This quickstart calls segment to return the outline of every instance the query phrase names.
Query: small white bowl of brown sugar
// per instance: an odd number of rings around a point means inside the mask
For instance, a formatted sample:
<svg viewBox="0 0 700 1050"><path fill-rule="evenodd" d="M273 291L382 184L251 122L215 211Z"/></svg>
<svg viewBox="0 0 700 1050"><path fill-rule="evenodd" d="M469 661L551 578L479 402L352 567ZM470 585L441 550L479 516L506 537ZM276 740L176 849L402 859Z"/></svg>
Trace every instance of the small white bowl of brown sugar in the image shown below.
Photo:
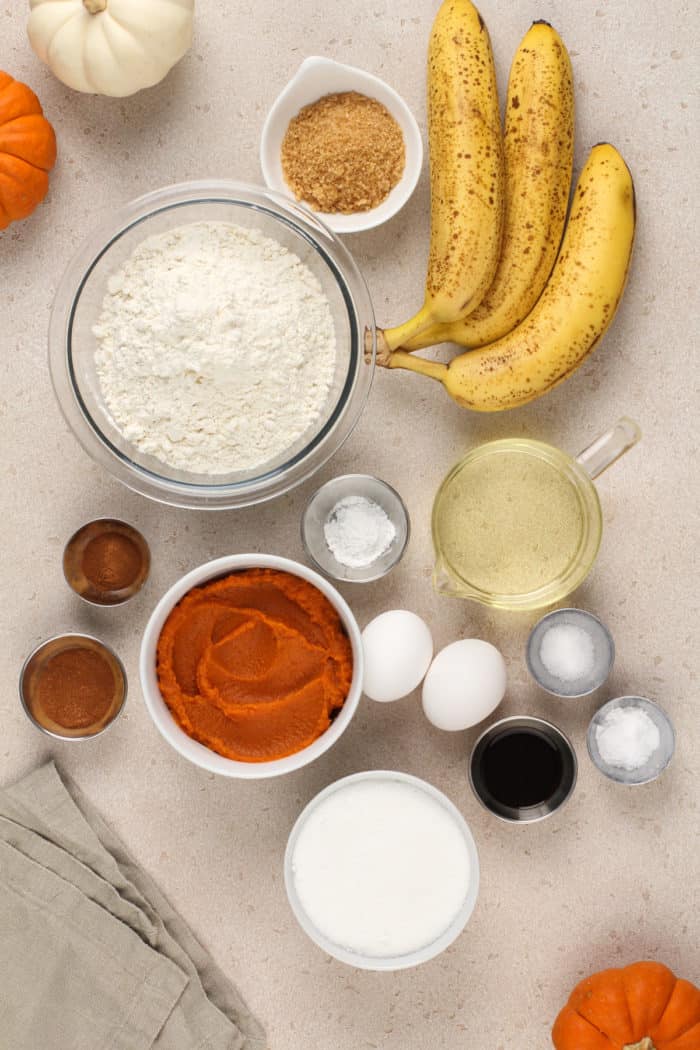
<svg viewBox="0 0 700 1050"><path fill-rule="evenodd" d="M399 94L385 82L368 72L321 57L308 57L272 106L263 127L260 150L261 167L267 187L297 199L313 211L336 233L354 233L377 227L395 215L411 197L420 176L423 160L423 144L417 121Z"/></svg>

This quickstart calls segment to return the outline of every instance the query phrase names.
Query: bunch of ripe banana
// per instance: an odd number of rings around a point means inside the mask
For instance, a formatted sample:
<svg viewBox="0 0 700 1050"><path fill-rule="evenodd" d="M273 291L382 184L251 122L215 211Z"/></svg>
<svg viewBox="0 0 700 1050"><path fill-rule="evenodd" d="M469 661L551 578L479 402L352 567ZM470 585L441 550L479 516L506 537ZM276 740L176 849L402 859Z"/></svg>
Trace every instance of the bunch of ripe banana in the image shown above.
<svg viewBox="0 0 700 1050"><path fill-rule="evenodd" d="M574 112L572 72L568 52L555 30L547 22L535 22L520 44L510 72L503 134L489 34L479 13L469 0L445 0L437 15L430 39L428 78L431 176L431 237L424 305L407 323L379 332L378 362L388 367L408 369L439 380L459 404L477 411L499 411L534 400L569 376L585 359L611 323L623 292L634 240L635 212L633 181L624 160L611 144L595 145L579 177L567 222L573 158ZM413 352L448 340L470 349L447 365L412 356Z"/></svg>

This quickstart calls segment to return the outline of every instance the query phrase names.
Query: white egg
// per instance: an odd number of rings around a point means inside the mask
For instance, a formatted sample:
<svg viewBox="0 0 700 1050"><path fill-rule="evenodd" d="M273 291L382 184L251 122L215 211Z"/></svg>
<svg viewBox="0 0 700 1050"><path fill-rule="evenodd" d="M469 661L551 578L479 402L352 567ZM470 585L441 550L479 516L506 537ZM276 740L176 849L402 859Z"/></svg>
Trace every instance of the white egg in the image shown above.
<svg viewBox="0 0 700 1050"><path fill-rule="evenodd" d="M422 698L423 709L430 722L438 728L448 731L460 731L477 724L490 715L504 698L507 682L506 664L501 653L490 643L475 638L453 642L438 654L430 667L423 683Z"/></svg>
<svg viewBox="0 0 700 1050"><path fill-rule="evenodd" d="M423 620L412 612L401 610L392 610L379 615L366 626L362 634L364 657L364 693L373 700L383 702L395 701L408 695L420 685L430 665L433 654L433 642L431 632Z"/></svg>

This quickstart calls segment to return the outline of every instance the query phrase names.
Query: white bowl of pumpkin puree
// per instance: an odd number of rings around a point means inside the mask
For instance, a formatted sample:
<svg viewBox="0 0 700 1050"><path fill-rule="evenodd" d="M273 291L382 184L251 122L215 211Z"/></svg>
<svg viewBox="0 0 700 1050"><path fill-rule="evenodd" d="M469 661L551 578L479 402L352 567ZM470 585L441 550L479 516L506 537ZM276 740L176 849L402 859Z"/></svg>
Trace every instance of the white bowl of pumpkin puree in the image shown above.
<svg viewBox="0 0 700 1050"><path fill-rule="evenodd" d="M355 713L362 691L362 647L359 627L347 603L327 580L299 563L273 555L241 554L219 558L190 571L169 589L153 611L142 639L140 673L146 707L160 733L176 751L193 763L215 774L248 779L271 777L291 772L315 760L339 739Z"/></svg>

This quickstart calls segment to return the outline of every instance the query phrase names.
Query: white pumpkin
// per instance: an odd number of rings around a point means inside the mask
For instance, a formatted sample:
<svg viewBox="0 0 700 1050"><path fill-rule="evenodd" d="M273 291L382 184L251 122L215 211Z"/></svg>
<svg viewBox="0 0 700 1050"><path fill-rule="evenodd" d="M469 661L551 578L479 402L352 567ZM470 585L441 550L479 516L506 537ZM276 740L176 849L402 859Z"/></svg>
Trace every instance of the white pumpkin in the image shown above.
<svg viewBox="0 0 700 1050"><path fill-rule="evenodd" d="M28 33L32 47L38 56L62 82L79 91L119 97L129 95L160 82L191 46L194 0L31 0Z"/></svg>

